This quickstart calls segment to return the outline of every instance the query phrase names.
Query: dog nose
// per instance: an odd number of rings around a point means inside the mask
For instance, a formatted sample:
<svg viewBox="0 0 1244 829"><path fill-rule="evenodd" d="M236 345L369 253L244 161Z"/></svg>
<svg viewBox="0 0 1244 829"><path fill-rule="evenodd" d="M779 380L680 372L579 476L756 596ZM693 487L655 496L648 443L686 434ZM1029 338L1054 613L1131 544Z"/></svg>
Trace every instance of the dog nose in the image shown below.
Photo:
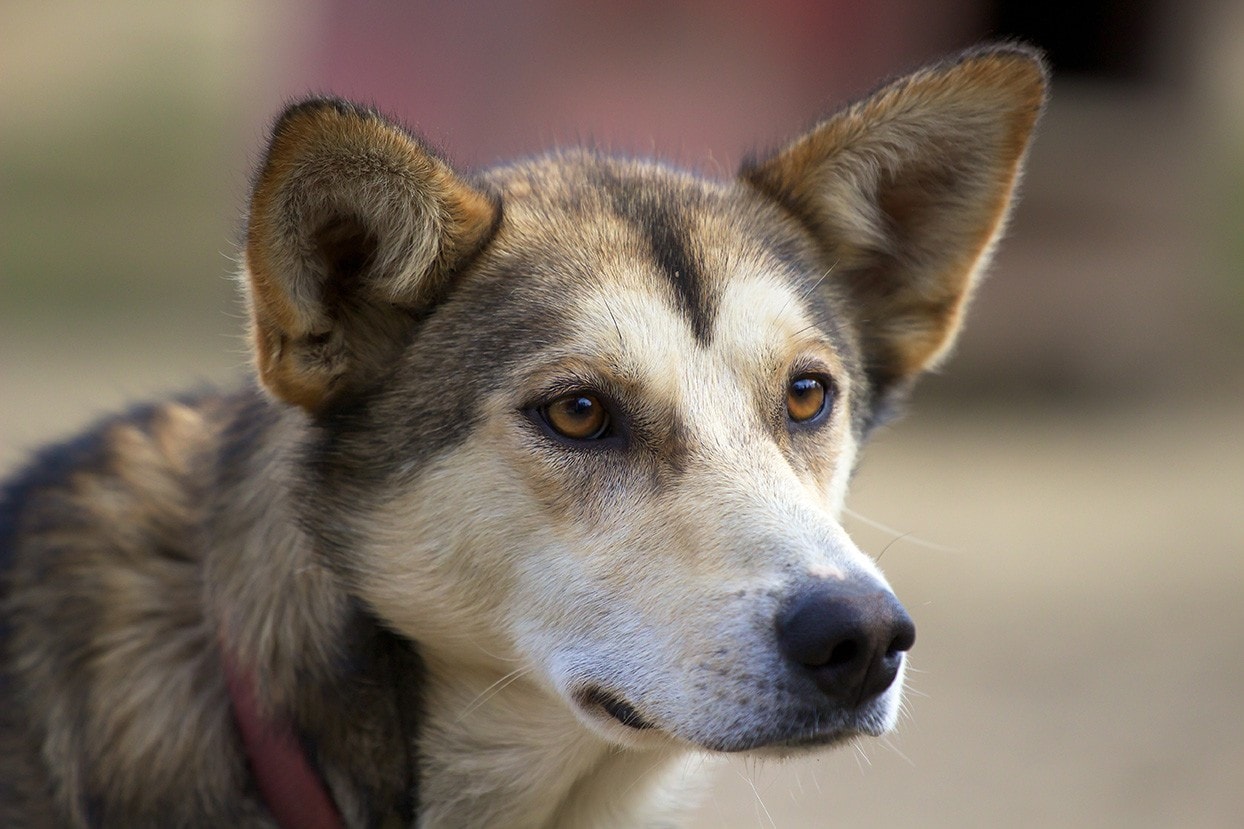
<svg viewBox="0 0 1244 829"><path fill-rule="evenodd" d="M822 583L803 593L777 618L777 631L780 647L788 658L810 672L820 690L839 704L854 707L869 701L883 692L893 683L905 652L914 645L916 626L891 591L875 585L844 581Z"/></svg>

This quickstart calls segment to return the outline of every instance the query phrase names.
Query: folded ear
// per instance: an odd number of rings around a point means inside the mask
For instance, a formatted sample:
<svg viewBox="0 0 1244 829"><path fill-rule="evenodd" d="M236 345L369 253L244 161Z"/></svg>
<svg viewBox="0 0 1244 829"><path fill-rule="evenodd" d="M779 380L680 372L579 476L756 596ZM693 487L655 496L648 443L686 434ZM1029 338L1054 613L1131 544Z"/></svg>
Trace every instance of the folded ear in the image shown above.
<svg viewBox="0 0 1244 829"><path fill-rule="evenodd" d="M275 396L314 411L342 390L377 375L400 348L412 316L435 301L450 274L486 243L500 212L495 200L466 182L416 138L371 111L337 100L312 100L289 108L278 120L252 195L246 239L245 271L250 291L253 341L260 377Z"/></svg>
<svg viewBox="0 0 1244 829"><path fill-rule="evenodd" d="M861 340L867 371L881 402L905 390L918 373L936 363L953 343L966 301L1002 230L1031 134L1046 97L1047 72L1039 53L1021 46L1001 45L966 52L954 60L905 77L825 121L769 159L745 164L741 177L794 213L812 232L825 254L827 289L847 295Z"/></svg>

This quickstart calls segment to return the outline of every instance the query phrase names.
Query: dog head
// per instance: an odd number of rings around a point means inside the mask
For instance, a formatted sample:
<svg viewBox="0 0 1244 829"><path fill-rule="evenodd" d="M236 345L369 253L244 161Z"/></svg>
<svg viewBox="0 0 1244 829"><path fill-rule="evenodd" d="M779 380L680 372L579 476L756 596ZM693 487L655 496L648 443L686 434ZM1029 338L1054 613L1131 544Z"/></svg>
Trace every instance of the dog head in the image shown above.
<svg viewBox="0 0 1244 829"><path fill-rule="evenodd" d="M256 185L247 237L246 264L259 375L273 395L309 412L303 518L341 578L387 625L417 641L430 663L519 671L603 738L627 745L675 741L725 751L826 744L893 726L914 627L873 563L852 542L837 521L860 443L952 345L971 291L1001 231L1046 85L1040 58L1019 47L980 49L903 79L825 121L777 153L747 163L735 180L714 183L655 164L566 152L464 178L414 137L372 112L329 99L294 106L280 120Z"/></svg>

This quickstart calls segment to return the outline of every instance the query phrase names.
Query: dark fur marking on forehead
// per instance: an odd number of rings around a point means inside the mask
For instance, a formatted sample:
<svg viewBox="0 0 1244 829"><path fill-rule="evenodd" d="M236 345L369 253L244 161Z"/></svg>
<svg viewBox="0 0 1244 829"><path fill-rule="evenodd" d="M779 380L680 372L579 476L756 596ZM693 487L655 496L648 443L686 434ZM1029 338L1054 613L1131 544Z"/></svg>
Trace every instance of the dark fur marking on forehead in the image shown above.
<svg viewBox="0 0 1244 829"><path fill-rule="evenodd" d="M682 312L688 318L694 335L700 343L707 343L711 337L712 326L716 313L716 303L706 286L700 267L689 248L690 238L684 217L678 216L658 201L656 210L645 211L643 217L646 231L651 242L653 253L662 271L670 280Z"/></svg>
<svg viewBox="0 0 1244 829"><path fill-rule="evenodd" d="M596 179L610 200L615 213L633 225L647 241L658 268L669 280L679 309L687 319L697 340L703 344L710 340L717 302L704 277L702 264L693 249L688 210L696 208L698 200L690 189L677 188L653 178L621 178L608 169L600 169Z"/></svg>

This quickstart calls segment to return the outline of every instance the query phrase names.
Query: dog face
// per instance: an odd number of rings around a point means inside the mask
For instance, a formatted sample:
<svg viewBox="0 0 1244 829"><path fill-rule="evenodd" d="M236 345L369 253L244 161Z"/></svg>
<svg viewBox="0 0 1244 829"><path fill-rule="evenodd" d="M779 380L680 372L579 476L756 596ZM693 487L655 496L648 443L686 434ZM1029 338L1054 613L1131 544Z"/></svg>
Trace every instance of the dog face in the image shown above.
<svg viewBox="0 0 1244 829"><path fill-rule="evenodd" d="M405 421L414 433L402 443L425 446L460 420L474 421L465 434L410 471L385 481L386 497L355 524L368 549L353 558L367 574L359 589L389 622L449 658L498 656L528 665L590 725L618 740L648 740L657 733L724 750L839 736L847 727L878 731L893 718L897 689L846 715L779 646L778 618L795 599L825 584L882 592L884 583L835 522L860 435L851 413L863 386L849 329L817 298L824 267L768 200L741 184L720 188L651 168L576 156L497 173L491 180L507 208L492 244L411 343L356 436L367 439L389 423ZM334 455L361 457L334 424ZM664 206L654 221L637 197ZM434 395L469 413L432 406ZM364 467L385 468L385 458L374 457Z"/></svg>
<svg viewBox="0 0 1244 829"><path fill-rule="evenodd" d="M269 390L310 413L313 437L304 450L303 518L351 590L393 629L417 641L431 667L517 673L606 740L629 746L680 743L726 751L822 745L893 726L914 627L870 559L856 548L837 521L860 443L922 371L949 348L972 285L1000 229L1045 85L1040 63L1027 52L1008 48L974 54L895 83L725 183L709 182L652 164L609 160L585 153L556 155L463 180L411 136L369 112L336 102L312 102L290 110L279 124L253 199L247 249L257 360Z"/></svg>

